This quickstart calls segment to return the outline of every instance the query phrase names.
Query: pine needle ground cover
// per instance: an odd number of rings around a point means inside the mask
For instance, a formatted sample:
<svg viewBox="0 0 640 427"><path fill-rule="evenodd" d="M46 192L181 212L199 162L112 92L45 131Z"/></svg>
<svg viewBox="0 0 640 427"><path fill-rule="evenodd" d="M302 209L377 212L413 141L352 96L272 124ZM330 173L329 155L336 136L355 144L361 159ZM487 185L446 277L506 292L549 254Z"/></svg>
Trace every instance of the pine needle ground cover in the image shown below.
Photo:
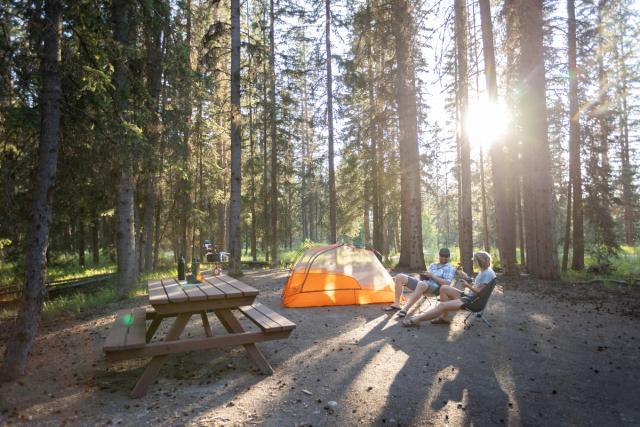
<svg viewBox="0 0 640 427"><path fill-rule="evenodd" d="M259 290L261 301L279 310L298 325L285 346L270 341L259 345L275 369L272 376L257 375L242 347L172 356L158 381L144 398L132 400L128 393L142 371L144 360L107 365L101 349L117 309L145 305L146 295L109 303L78 315L58 315L45 319L26 376L19 382L0 387L0 423L74 424L233 425L500 425L637 425L640 415L635 401L640 385L637 356L640 345L640 295L637 288L579 285L523 278L501 280L486 313L494 327L488 328L480 322L466 331L460 314L449 328L428 324L408 331L377 305L288 309L279 308L280 293L288 276L283 270L246 271L242 280ZM202 326L195 321L184 333L193 337L202 334ZM213 322L214 333L224 333L221 324ZM7 330L0 328L1 343Z"/></svg>

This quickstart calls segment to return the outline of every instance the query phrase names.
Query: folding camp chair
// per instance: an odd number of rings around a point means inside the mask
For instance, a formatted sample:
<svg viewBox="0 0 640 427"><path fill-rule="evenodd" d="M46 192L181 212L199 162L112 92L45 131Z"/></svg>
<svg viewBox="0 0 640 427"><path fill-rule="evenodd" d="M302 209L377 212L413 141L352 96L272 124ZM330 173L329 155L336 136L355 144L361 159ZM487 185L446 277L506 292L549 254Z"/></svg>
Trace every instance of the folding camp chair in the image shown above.
<svg viewBox="0 0 640 427"><path fill-rule="evenodd" d="M440 301L439 296L439 290L434 294L424 293L422 297L418 303L418 311L423 313L423 307L425 303L428 303L427 307L431 308L432 300L436 303ZM458 280L458 276L456 275L449 285L461 291L463 290L455 285Z"/></svg>
<svg viewBox="0 0 640 427"><path fill-rule="evenodd" d="M474 318L480 318L488 327L492 326L484 316L484 312L494 289L496 285L496 280L495 278L490 282L471 300L471 302L465 305L464 309L470 312L464 319L464 329L469 329L473 323L473 319L468 324L467 321L473 314L475 314Z"/></svg>

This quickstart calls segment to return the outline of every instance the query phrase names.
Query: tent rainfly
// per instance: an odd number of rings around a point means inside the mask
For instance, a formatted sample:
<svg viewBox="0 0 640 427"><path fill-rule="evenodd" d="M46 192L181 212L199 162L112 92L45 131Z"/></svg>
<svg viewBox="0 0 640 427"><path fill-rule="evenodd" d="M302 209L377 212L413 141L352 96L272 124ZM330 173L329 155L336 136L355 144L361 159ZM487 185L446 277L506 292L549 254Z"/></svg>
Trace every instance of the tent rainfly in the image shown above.
<svg viewBox="0 0 640 427"><path fill-rule="evenodd" d="M389 274L372 251L365 249L360 249L342 244L331 245L307 249L295 265L282 293L282 302L285 307L305 307L383 303L391 303L394 299L394 291L393 280Z"/></svg>

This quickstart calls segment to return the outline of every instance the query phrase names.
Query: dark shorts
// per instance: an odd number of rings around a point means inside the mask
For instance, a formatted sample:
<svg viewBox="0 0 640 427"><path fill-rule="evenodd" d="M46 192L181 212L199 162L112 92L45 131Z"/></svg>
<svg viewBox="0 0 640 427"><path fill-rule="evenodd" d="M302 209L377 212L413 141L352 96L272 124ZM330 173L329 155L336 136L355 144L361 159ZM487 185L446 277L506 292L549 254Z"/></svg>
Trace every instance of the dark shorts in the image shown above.
<svg viewBox="0 0 640 427"><path fill-rule="evenodd" d="M417 286L420 281L412 276L408 276L407 278L407 282L406 286L412 291L416 291L415 290ZM436 285L431 282L425 282L428 287L427 293L436 294L438 293L440 286Z"/></svg>
<svg viewBox="0 0 640 427"><path fill-rule="evenodd" d="M474 297L467 296L463 296L460 298L463 303L464 304L460 307L464 309L470 308L469 307L469 306L473 301L476 298Z"/></svg>
<svg viewBox="0 0 640 427"><path fill-rule="evenodd" d="M406 283L407 288L408 288L413 291L416 289L417 285L419 282L419 280L411 276L408 276L407 285Z"/></svg>

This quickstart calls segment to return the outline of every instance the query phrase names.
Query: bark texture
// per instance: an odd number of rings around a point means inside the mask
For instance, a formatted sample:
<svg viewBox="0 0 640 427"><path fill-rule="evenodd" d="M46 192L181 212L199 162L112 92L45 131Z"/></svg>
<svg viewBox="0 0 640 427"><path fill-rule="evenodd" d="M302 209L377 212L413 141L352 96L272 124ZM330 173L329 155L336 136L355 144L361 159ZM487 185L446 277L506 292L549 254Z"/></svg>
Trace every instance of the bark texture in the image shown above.
<svg viewBox="0 0 640 427"><path fill-rule="evenodd" d="M240 80L240 0L231 0L231 115L230 119L231 125L231 173L230 196L229 226L230 240L229 244L230 252L230 273L238 275L241 271L241 228L240 224L241 202L241 154L242 150L241 141Z"/></svg>
<svg viewBox="0 0 640 427"><path fill-rule="evenodd" d="M325 0L325 12L326 18L325 29L325 33L327 80L327 110L328 132L328 155L329 177L329 206L330 228L330 243L337 243L337 214L335 176L334 155L334 140L333 117L333 88L332 69L331 46L330 33L331 35L331 21L330 0Z"/></svg>
<svg viewBox="0 0 640 427"><path fill-rule="evenodd" d="M5 380L15 379L25 374L29 355L37 333L45 291L44 282L46 274L46 257L51 219L51 209L57 166L60 126L62 89L60 66L61 59L60 38L63 5L61 0L46 0L43 25L42 86L40 95L41 119L38 166L30 219L30 224L26 240L25 267L25 276L23 296L23 302L6 344L3 364L0 373L0 379Z"/></svg>
<svg viewBox="0 0 640 427"><path fill-rule="evenodd" d="M569 78L569 109L570 125L569 134L570 164L570 180L571 184L570 193L572 197L571 205L572 209L572 239L573 250L571 266L573 270L582 270L584 266L584 237L582 189L582 172L580 152L580 132L579 123L580 115L578 99L578 71L576 63L576 33L575 0L567 0L568 24L568 56ZM563 271L565 270L563 259Z"/></svg>
<svg viewBox="0 0 640 427"><path fill-rule="evenodd" d="M124 297L135 284L137 273L137 267L135 247L134 212L134 194L132 162L132 153L123 126L118 126L123 149L121 150L119 178L117 188L117 238L118 288L119 294ZM129 28L128 11L129 3L125 0L114 0L112 4L113 28L114 38L117 44L117 56L114 62L114 101L116 118L120 123L126 119L125 114L128 103L128 66L126 49L129 43Z"/></svg>
<svg viewBox="0 0 640 427"><path fill-rule="evenodd" d="M528 159L528 167L523 169L525 239L528 272L541 279L555 279L559 277L556 252L556 242L554 238L553 205L553 189L550 153L547 135L548 128L545 95L546 88L544 64L542 3L538 0L519 0L517 8L521 25L521 43L522 51L527 53L521 56L522 94L521 110L522 114L522 126L523 158Z"/></svg>
<svg viewBox="0 0 640 427"><path fill-rule="evenodd" d="M456 44L458 101L459 102L460 118L458 129L459 134L458 138L460 150L460 214L459 235L460 261L464 271L468 274L473 274L473 265L472 258L473 254L471 180L470 159L470 148L469 141L466 131L466 124L468 108L468 90L467 31L467 10L465 0L454 0L455 16L455 32Z"/></svg>
<svg viewBox="0 0 640 427"><path fill-rule="evenodd" d="M415 34L410 4L408 0L395 0L395 19L394 23L395 43L395 49L397 65L397 99L399 122L400 159L401 181L401 215L400 256L399 265L408 269L421 270L425 269L425 264L422 243L422 204L420 186L420 171L417 126L417 110L415 80L415 66L413 58L412 34Z"/></svg>
<svg viewBox="0 0 640 427"><path fill-rule="evenodd" d="M270 94L271 114L270 119L271 153L271 190L270 194L271 204L270 218L271 226L270 234L271 254L271 264L275 266L279 265L279 254L278 245L279 241L278 224L278 180L277 147L276 100L275 69L274 20L275 22L274 6L274 0L270 0L270 31L269 35L270 41L270 55L269 59L270 67L269 71L270 85Z"/></svg>
<svg viewBox="0 0 640 427"><path fill-rule="evenodd" d="M504 274L513 275L518 273L516 258L516 220L515 197L517 181L514 171L514 164L512 160L515 155L512 149L513 144L509 144L507 138L501 138L491 146L490 153L492 168L497 238L497 244ZM492 102L498 102L497 83L494 43L490 4L488 0L479 0L486 82L488 94Z"/></svg>
<svg viewBox="0 0 640 427"><path fill-rule="evenodd" d="M146 137L150 147L158 147L160 142L161 128L159 101L162 84L162 67L163 55L161 41L165 6L163 0L154 0L152 10L147 10L147 32L146 36L147 54L146 70L148 97L147 109L151 116L151 122L145 128ZM153 248L154 218L157 201L156 177L157 169L154 158L150 158L146 166L146 182L144 206L143 231L143 240L144 271L149 272L154 269Z"/></svg>

